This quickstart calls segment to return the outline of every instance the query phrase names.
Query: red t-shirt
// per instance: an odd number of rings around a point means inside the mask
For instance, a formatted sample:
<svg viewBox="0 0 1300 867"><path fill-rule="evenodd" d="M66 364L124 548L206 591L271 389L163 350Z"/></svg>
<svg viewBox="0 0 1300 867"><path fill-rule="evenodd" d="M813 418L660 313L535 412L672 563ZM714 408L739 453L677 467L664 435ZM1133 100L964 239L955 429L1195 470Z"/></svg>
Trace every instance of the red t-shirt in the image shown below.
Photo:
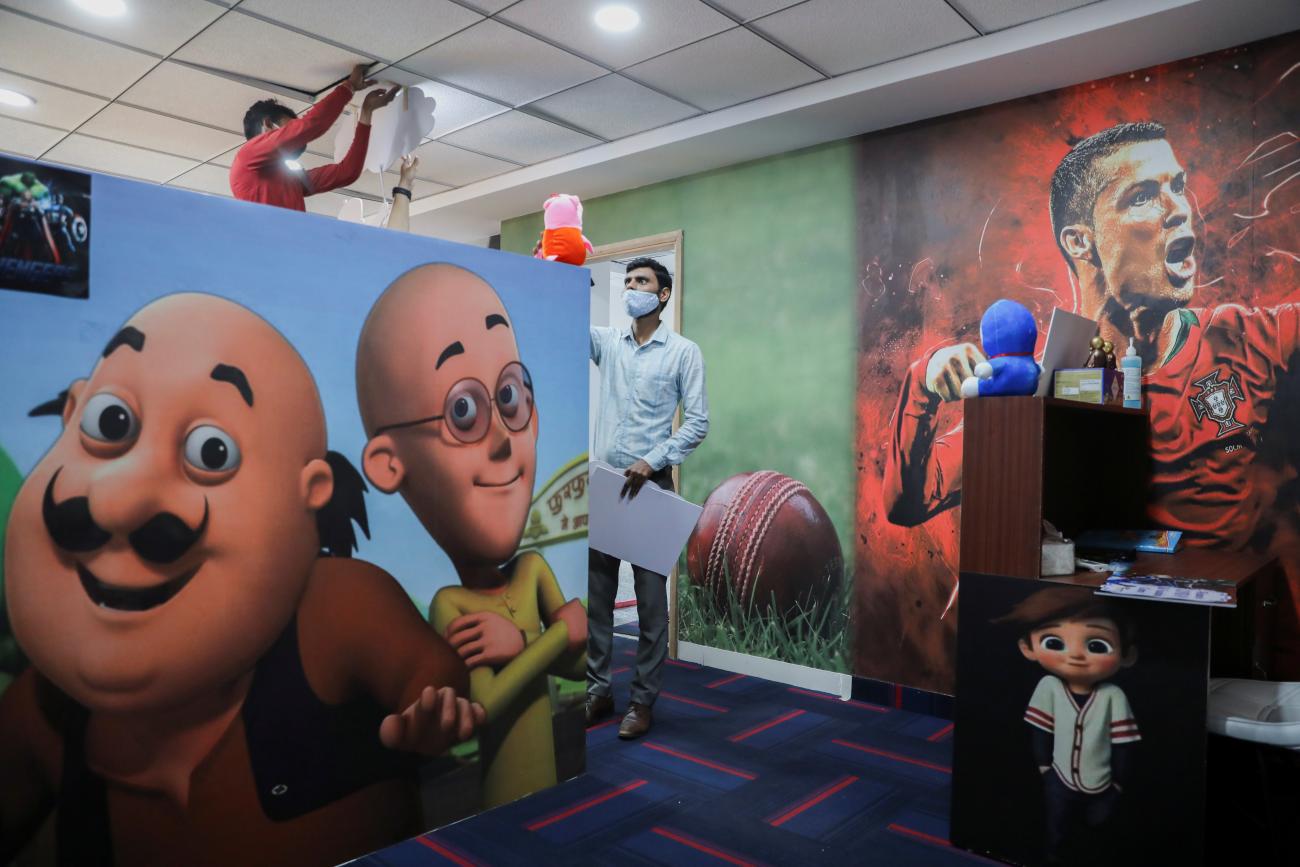
<svg viewBox="0 0 1300 867"><path fill-rule="evenodd" d="M370 125L358 123L351 146L341 162L303 171L295 171L286 166L284 152L296 152L328 131L348 103L352 92L345 84L340 86L300 117L250 139L239 151L230 170L230 185L235 198L304 211L305 196L325 192L354 183L362 172L370 131Z"/></svg>

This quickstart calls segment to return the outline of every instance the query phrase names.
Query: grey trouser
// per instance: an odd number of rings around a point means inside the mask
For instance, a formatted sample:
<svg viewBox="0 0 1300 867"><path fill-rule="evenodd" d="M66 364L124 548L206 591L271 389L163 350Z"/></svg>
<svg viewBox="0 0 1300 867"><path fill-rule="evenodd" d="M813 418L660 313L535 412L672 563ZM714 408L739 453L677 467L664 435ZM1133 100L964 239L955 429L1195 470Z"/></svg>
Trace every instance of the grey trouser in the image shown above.
<svg viewBox="0 0 1300 867"><path fill-rule="evenodd" d="M635 675L631 687L631 701L649 706L653 705L660 689L662 670L668 647L667 576L633 565L634 582L639 624L639 635ZM613 650L613 613L621 560L590 548L589 555L588 611L588 653L587 690L590 695L612 696L610 673ZM649 482L672 491L671 467L666 467L650 477Z"/></svg>

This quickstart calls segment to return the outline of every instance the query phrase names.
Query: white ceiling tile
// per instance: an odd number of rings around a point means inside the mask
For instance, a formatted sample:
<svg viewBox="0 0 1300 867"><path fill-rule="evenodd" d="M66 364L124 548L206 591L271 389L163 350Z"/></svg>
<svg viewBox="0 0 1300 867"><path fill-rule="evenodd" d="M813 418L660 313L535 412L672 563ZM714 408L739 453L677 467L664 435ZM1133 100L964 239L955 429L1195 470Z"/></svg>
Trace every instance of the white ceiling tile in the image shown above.
<svg viewBox="0 0 1300 867"><path fill-rule="evenodd" d="M470 6L487 15L491 15L502 10L513 4L517 0L465 0L466 5Z"/></svg>
<svg viewBox="0 0 1300 867"><path fill-rule="evenodd" d="M216 157L212 158L209 162L214 165L228 169L232 165L239 148L236 147Z"/></svg>
<svg viewBox="0 0 1300 867"><path fill-rule="evenodd" d="M306 109L310 103L288 98L217 75L210 74L174 62L163 62L122 96L121 102L209 124L242 135L244 114L252 104L260 100L274 97L297 113Z"/></svg>
<svg viewBox="0 0 1300 867"><path fill-rule="evenodd" d="M80 127L78 131L90 135L204 161L218 155L244 140L241 136L124 105L112 104Z"/></svg>
<svg viewBox="0 0 1300 867"><path fill-rule="evenodd" d="M213 165L201 165L171 181L169 185L232 198L228 171L221 167Z"/></svg>
<svg viewBox="0 0 1300 867"><path fill-rule="evenodd" d="M1097 0L953 0L953 5L965 12L980 30L986 33L1045 17L1092 3Z"/></svg>
<svg viewBox="0 0 1300 867"><path fill-rule="evenodd" d="M213 69L233 73L313 94L346 76L353 65L370 59L276 25L236 12L222 18L175 54L175 58Z"/></svg>
<svg viewBox="0 0 1300 867"><path fill-rule="evenodd" d="M817 72L744 28L736 28L625 70L625 75L708 110L715 110L821 79Z"/></svg>
<svg viewBox="0 0 1300 867"><path fill-rule="evenodd" d="M390 67L372 75L382 81L411 86L418 86L428 95L434 97L437 103L435 114L436 125L430 137L435 138L509 110L508 106L482 98L442 83L428 80L426 76L404 70L397 67Z"/></svg>
<svg viewBox="0 0 1300 867"><path fill-rule="evenodd" d="M0 69L0 87L11 89L37 100L34 105L23 108L0 105L0 115L8 115L19 119L70 130L109 103L105 100L29 79Z"/></svg>
<svg viewBox="0 0 1300 867"><path fill-rule="evenodd" d="M424 144L414 152L420 161L417 170L417 177L430 179L454 186L461 186L501 174L517 168L515 164L468 151L437 141L432 141Z"/></svg>
<svg viewBox="0 0 1300 867"><path fill-rule="evenodd" d="M445 137L442 141L523 164L533 164L601 143L597 139L574 132L566 128L518 111L511 111Z"/></svg>
<svg viewBox="0 0 1300 867"><path fill-rule="evenodd" d="M197 166L195 161L77 134L69 136L44 155L44 160L73 166L162 183Z"/></svg>
<svg viewBox="0 0 1300 867"><path fill-rule="evenodd" d="M0 116L0 150L21 156L38 157L67 133L61 130Z"/></svg>
<svg viewBox="0 0 1300 867"><path fill-rule="evenodd" d="M599 28L594 21L595 11L608 4L608 0L522 0L497 15L498 20L508 21L573 51L614 68L622 68L735 26L734 21L698 0L660 0L639 5L640 25L626 33L612 33Z"/></svg>
<svg viewBox="0 0 1300 867"><path fill-rule="evenodd" d="M869 67L978 35L944 0L810 0L804 4L761 19L752 26L834 75Z"/></svg>
<svg viewBox="0 0 1300 867"><path fill-rule="evenodd" d="M797 4L803 0L714 0L715 5L745 21L748 21Z"/></svg>
<svg viewBox="0 0 1300 867"><path fill-rule="evenodd" d="M531 104L528 109L538 111L576 127L612 140L671 123L699 113L696 109L617 74L612 74Z"/></svg>
<svg viewBox="0 0 1300 867"><path fill-rule="evenodd" d="M223 8L205 0L130 0L126 14L115 17L102 17L88 14L66 0L0 0L0 6L14 8L75 29L160 55L169 54L223 13Z"/></svg>
<svg viewBox="0 0 1300 867"><path fill-rule="evenodd" d="M7 69L21 70L23 75L113 98L156 64L157 59L147 54L124 48L4 10L0 10L0 63Z"/></svg>
<svg viewBox="0 0 1300 867"><path fill-rule="evenodd" d="M447 0L370 0L362 7L354 0L246 0L238 8L263 15L280 22L391 61L398 60L481 20L481 15Z"/></svg>
<svg viewBox="0 0 1300 867"><path fill-rule="evenodd" d="M602 68L493 20L486 20L403 61L404 68L513 105L519 105L597 77L605 72Z"/></svg>

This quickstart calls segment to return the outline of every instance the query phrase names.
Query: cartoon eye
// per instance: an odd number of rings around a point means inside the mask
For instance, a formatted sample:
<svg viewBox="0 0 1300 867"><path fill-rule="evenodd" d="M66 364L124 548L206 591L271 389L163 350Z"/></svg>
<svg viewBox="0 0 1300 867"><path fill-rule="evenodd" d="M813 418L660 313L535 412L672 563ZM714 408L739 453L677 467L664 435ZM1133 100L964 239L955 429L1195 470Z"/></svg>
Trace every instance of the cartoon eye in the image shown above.
<svg viewBox="0 0 1300 867"><path fill-rule="evenodd" d="M89 438L106 443L120 443L133 438L139 432L139 421L124 401L111 393L102 392L91 397L87 402L81 418L80 428Z"/></svg>
<svg viewBox="0 0 1300 867"><path fill-rule="evenodd" d="M520 389L515 383L505 383L498 390L497 403L502 415L508 418L517 414L520 402Z"/></svg>
<svg viewBox="0 0 1300 867"><path fill-rule="evenodd" d="M1113 646L1107 641L1100 638L1092 638L1087 641L1087 649L1089 653L1100 655L1105 655L1113 652Z"/></svg>
<svg viewBox="0 0 1300 867"><path fill-rule="evenodd" d="M449 415L453 424L461 430L467 431L473 428L478 416L478 406L472 397L466 394L456 397L452 403Z"/></svg>
<svg viewBox="0 0 1300 867"><path fill-rule="evenodd" d="M1058 636L1054 635L1046 635L1040 641L1040 646L1046 650L1056 652L1064 652L1066 649L1066 642Z"/></svg>
<svg viewBox="0 0 1300 867"><path fill-rule="evenodd" d="M217 427L210 425L202 425L191 432L185 440L184 455L187 462L197 469L209 472L231 472L240 465L241 456L239 449L232 437Z"/></svg>

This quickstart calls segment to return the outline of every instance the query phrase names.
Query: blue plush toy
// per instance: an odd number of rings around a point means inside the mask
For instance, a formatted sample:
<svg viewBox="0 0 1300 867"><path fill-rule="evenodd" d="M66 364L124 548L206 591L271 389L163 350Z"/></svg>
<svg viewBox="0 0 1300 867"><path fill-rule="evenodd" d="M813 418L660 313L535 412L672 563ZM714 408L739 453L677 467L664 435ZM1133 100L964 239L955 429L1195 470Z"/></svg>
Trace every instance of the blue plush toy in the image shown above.
<svg viewBox="0 0 1300 867"><path fill-rule="evenodd" d="M1023 304L1006 299L995 301L986 311L981 320L981 341L988 360L977 365L974 370L976 376L967 378L962 384L961 393L964 398L1000 395L1032 395L1036 391L1041 370L1033 356L1037 335L1037 326L1032 314Z"/></svg>

